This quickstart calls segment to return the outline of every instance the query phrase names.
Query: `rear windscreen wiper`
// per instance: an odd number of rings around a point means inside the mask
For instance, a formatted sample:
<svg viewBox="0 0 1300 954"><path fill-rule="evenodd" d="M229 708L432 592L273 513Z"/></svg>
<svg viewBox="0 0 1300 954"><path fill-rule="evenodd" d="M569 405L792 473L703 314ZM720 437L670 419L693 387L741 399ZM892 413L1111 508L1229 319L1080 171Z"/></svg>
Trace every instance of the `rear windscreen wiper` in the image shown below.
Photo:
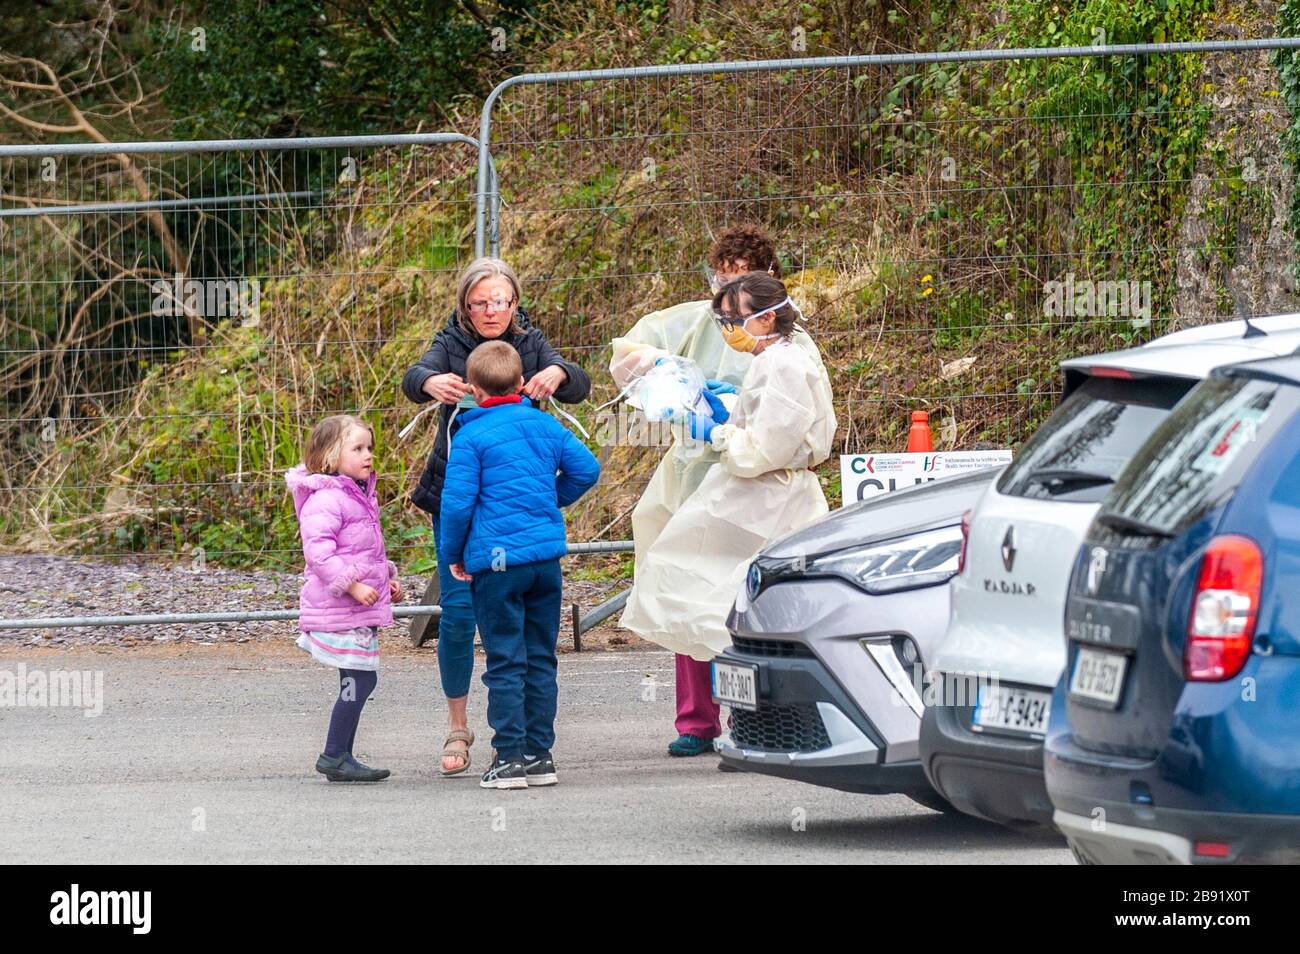
<svg viewBox="0 0 1300 954"><path fill-rule="evenodd" d="M1174 537L1173 533L1149 523L1114 512L1101 512L1096 517L1096 522L1116 530L1142 535L1170 539Z"/></svg>
<svg viewBox="0 0 1300 954"><path fill-rule="evenodd" d="M1115 477L1103 473L1060 468L1043 467L1032 470L1027 475L1027 479L1043 484L1094 485L1110 484L1114 482Z"/></svg>

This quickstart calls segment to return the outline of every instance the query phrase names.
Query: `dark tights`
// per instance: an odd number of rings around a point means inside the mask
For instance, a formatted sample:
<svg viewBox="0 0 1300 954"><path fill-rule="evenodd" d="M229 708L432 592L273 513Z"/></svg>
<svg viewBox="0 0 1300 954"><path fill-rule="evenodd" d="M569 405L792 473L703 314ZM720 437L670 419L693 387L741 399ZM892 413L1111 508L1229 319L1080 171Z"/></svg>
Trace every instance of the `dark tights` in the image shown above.
<svg viewBox="0 0 1300 954"><path fill-rule="evenodd" d="M377 672L368 670L339 669L340 690L332 711L324 754L332 758L352 753L356 732L363 707L377 685Z"/></svg>

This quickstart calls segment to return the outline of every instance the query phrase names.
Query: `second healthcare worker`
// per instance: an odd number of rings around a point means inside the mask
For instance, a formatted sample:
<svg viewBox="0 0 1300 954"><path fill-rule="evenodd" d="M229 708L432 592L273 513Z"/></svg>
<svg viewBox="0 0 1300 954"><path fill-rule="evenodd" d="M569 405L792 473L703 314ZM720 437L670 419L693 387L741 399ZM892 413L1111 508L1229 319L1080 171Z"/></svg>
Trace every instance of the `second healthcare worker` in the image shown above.
<svg viewBox="0 0 1300 954"><path fill-rule="evenodd" d="M682 756L706 753L721 730L718 707L712 700L709 660L729 642L724 620L751 557L769 541L827 513L828 507L812 468L828 458L836 427L828 377L814 341L795 322L796 312L783 284L766 270L775 271L775 255L767 235L753 226L728 230L709 253L722 287L712 301L688 303L645 316L626 336L614 340L611 372L620 388L653 365L657 358L673 354L691 358L711 380L708 387L716 394L739 384L739 401L730 417L718 401L711 401L715 417L691 417L689 438L673 441L632 515L636 554L634 585L620 625L676 652L677 737L668 753ZM729 245L748 254L726 254Z"/></svg>

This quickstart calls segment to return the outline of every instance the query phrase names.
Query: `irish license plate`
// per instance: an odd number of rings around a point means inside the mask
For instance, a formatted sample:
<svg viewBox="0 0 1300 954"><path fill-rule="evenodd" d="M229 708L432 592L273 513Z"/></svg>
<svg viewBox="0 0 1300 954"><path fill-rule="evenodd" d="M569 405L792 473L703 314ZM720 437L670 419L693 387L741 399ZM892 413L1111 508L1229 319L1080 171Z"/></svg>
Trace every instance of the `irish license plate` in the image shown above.
<svg viewBox="0 0 1300 954"><path fill-rule="evenodd" d="M990 730L1041 737L1045 735L1050 711L1051 696L1049 692L999 684L981 684L972 718L972 731Z"/></svg>
<svg viewBox="0 0 1300 954"><path fill-rule="evenodd" d="M1124 655L1079 646L1069 690L1072 697L1103 705L1108 708L1116 708L1121 694L1128 658Z"/></svg>
<svg viewBox="0 0 1300 954"><path fill-rule="evenodd" d="M715 701L744 709L754 710L758 708L758 666L713 661L712 666L712 695Z"/></svg>

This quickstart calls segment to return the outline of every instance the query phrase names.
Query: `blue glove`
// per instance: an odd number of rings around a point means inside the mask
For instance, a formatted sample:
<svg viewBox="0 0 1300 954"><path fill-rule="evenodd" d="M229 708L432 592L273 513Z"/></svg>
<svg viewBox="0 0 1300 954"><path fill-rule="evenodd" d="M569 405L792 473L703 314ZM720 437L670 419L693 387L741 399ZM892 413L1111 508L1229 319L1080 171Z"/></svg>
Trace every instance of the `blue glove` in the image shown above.
<svg viewBox="0 0 1300 954"><path fill-rule="evenodd" d="M716 394L709 390L705 390L702 395L710 408L711 415L715 423L721 424L726 422L730 418L730 413L725 406L722 401Z"/></svg>
<svg viewBox="0 0 1300 954"><path fill-rule="evenodd" d="M693 438L707 442L711 441L711 435L718 422L707 415L688 412L689 432Z"/></svg>
<svg viewBox="0 0 1300 954"><path fill-rule="evenodd" d="M706 379L705 383L706 389L714 394L720 394L729 393L734 394L738 393L737 388L730 383L713 379Z"/></svg>

